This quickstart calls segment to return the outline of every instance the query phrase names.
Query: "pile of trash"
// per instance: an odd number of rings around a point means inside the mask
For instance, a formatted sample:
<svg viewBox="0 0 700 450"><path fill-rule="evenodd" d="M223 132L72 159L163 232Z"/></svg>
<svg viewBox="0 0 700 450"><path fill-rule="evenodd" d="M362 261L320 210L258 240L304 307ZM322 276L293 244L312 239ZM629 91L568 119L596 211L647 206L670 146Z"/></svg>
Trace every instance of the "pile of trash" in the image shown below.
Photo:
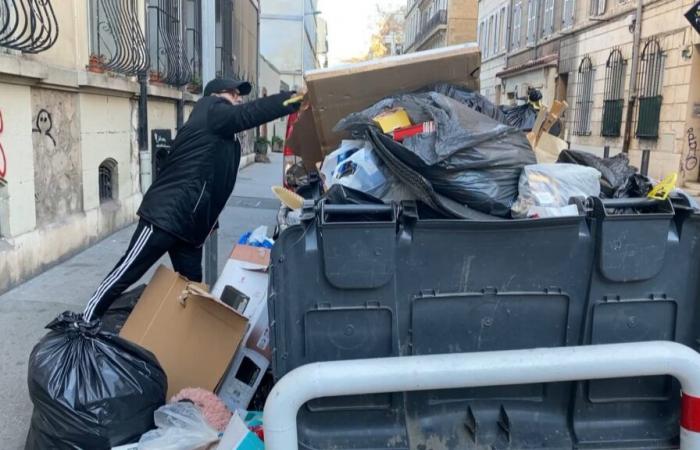
<svg viewBox="0 0 700 450"><path fill-rule="evenodd" d="M563 146L552 129L561 125L558 116L547 118L539 91L531 91L527 109L498 108L480 94L455 85L437 84L412 93L389 96L364 110L350 114L337 124L334 131L352 136L325 157L319 171L326 197L337 196L336 186L342 186L345 192L358 192L366 195L364 203L415 201L427 207L438 217L480 220L496 220L576 216L582 213L572 199L580 199L581 205L588 197L621 198L647 197L654 183L631 166L625 153L604 159L589 153L569 150L542 150L537 146L546 141L547 145ZM545 139L541 136L545 131L550 135Z"/></svg>
<svg viewBox="0 0 700 450"><path fill-rule="evenodd" d="M267 395L271 388L265 381L271 357L268 335L267 299L270 253L274 241L267 237L268 229L263 226L243 235L235 246L221 276L211 292L161 265L148 286L140 286L124 294L112 304L102 317L86 322L80 314L65 312L47 325L49 332L35 347L29 358L28 385L34 409L25 448L29 450L56 448L115 449L228 450L264 450L262 412L248 411L250 405L261 409L265 399L257 398L259 385Z"/></svg>

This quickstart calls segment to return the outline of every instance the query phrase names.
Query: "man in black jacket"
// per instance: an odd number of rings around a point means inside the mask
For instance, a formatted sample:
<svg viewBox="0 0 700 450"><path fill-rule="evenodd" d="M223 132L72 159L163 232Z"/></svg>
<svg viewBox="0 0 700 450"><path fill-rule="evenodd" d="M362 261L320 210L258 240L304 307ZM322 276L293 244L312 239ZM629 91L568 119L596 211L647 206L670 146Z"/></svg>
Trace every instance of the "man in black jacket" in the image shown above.
<svg viewBox="0 0 700 450"><path fill-rule="evenodd" d="M277 94L243 104L240 97L250 94L251 86L249 82L218 78L209 82L205 88L203 98L197 102L187 122L178 132L167 161L158 177L146 193L138 213L140 220L126 253L99 286L85 308L84 318L88 321L101 316L122 292L142 277L144 273L166 253L170 256L175 271L193 281L202 281L202 246L216 224L219 216L234 188L241 157L241 148L235 133L254 128L294 112L300 107L298 101L287 105L294 94L289 92Z"/></svg>

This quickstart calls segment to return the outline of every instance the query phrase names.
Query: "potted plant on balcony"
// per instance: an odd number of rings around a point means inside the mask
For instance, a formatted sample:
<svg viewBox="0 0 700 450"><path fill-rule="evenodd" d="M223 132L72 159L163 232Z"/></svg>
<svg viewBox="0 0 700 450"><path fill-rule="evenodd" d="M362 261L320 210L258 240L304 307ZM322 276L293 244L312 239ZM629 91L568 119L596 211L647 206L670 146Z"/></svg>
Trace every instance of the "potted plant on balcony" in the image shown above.
<svg viewBox="0 0 700 450"><path fill-rule="evenodd" d="M272 137L271 142L271 146L272 152L282 153L283 152L283 148L284 142L281 138L276 135Z"/></svg>
<svg viewBox="0 0 700 450"><path fill-rule="evenodd" d="M150 71L149 74L149 81L153 83L163 83L163 76L160 72L156 71Z"/></svg>
<svg viewBox="0 0 700 450"><path fill-rule="evenodd" d="M256 138L255 145L255 162L269 163L271 161L267 155L268 149L270 143L266 137L262 136Z"/></svg>
<svg viewBox="0 0 700 450"><path fill-rule="evenodd" d="M105 56L100 54L92 53L89 58L89 63L87 67L87 70L94 73L105 73Z"/></svg>
<svg viewBox="0 0 700 450"><path fill-rule="evenodd" d="M201 94L202 92L202 81L199 77L195 76L190 82L187 87L188 92L192 93L193 94Z"/></svg>

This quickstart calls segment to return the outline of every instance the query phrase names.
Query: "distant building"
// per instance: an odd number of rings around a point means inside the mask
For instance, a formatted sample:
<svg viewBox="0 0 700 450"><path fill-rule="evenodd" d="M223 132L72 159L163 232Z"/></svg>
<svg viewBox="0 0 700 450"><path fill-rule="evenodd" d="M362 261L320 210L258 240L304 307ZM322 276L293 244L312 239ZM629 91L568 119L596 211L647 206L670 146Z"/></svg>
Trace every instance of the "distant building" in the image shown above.
<svg viewBox="0 0 700 450"><path fill-rule="evenodd" d="M317 27L317 51L318 67L328 67L328 54L329 50L328 45L328 25L326 20L319 16L317 19L318 26Z"/></svg>
<svg viewBox="0 0 700 450"><path fill-rule="evenodd" d="M279 70L270 62L264 56L260 55L259 67L260 73L259 77L260 97L277 94L282 90L288 90L288 86L281 81L281 76ZM269 123L261 127L260 135L270 139L274 136L284 139L286 129L287 117Z"/></svg>
<svg viewBox="0 0 700 450"><path fill-rule="evenodd" d="M541 89L545 105L555 100L566 100L569 104L563 135L574 149L586 150L602 155L604 146L609 146L611 155L626 150L633 164L641 168L644 150L649 150L649 175L658 178L677 171L683 181L695 182L698 178L699 160L697 138L700 127L700 41L700 34L691 28L684 15L694 1L643 0L642 18L636 18L636 1L588 0L481 0L479 15L479 41L482 53L481 80L482 93L497 103L515 103L526 97L528 88ZM633 30L636 24L641 24L641 39L635 50ZM633 69L635 53L638 57L635 73ZM631 90L633 80L637 85L636 93Z"/></svg>
<svg viewBox="0 0 700 450"><path fill-rule="evenodd" d="M477 25L478 9L477 0L408 0L406 11L405 38L404 48L406 53L443 47L462 43L475 41L477 36Z"/></svg>
<svg viewBox="0 0 700 450"><path fill-rule="evenodd" d="M318 49L318 21L317 0L264 0L261 4L261 54L279 69L283 81L291 87L303 86L303 72L319 68Z"/></svg>

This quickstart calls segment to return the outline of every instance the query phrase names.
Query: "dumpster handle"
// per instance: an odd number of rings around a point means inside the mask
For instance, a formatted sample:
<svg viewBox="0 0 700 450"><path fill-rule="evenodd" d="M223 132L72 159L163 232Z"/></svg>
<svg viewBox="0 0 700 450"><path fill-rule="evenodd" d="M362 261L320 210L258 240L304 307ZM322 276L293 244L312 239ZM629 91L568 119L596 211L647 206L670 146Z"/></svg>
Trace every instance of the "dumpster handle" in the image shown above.
<svg viewBox="0 0 700 450"><path fill-rule="evenodd" d="M280 380L269 395L264 411L266 450L298 450L296 417L299 409L308 401L324 397L461 388L556 382L641 376L670 375L678 379L682 387L681 436L681 450L700 450L700 355L689 347L669 341L646 342L504 351L398 357L313 363L298 368L290 372Z"/></svg>

